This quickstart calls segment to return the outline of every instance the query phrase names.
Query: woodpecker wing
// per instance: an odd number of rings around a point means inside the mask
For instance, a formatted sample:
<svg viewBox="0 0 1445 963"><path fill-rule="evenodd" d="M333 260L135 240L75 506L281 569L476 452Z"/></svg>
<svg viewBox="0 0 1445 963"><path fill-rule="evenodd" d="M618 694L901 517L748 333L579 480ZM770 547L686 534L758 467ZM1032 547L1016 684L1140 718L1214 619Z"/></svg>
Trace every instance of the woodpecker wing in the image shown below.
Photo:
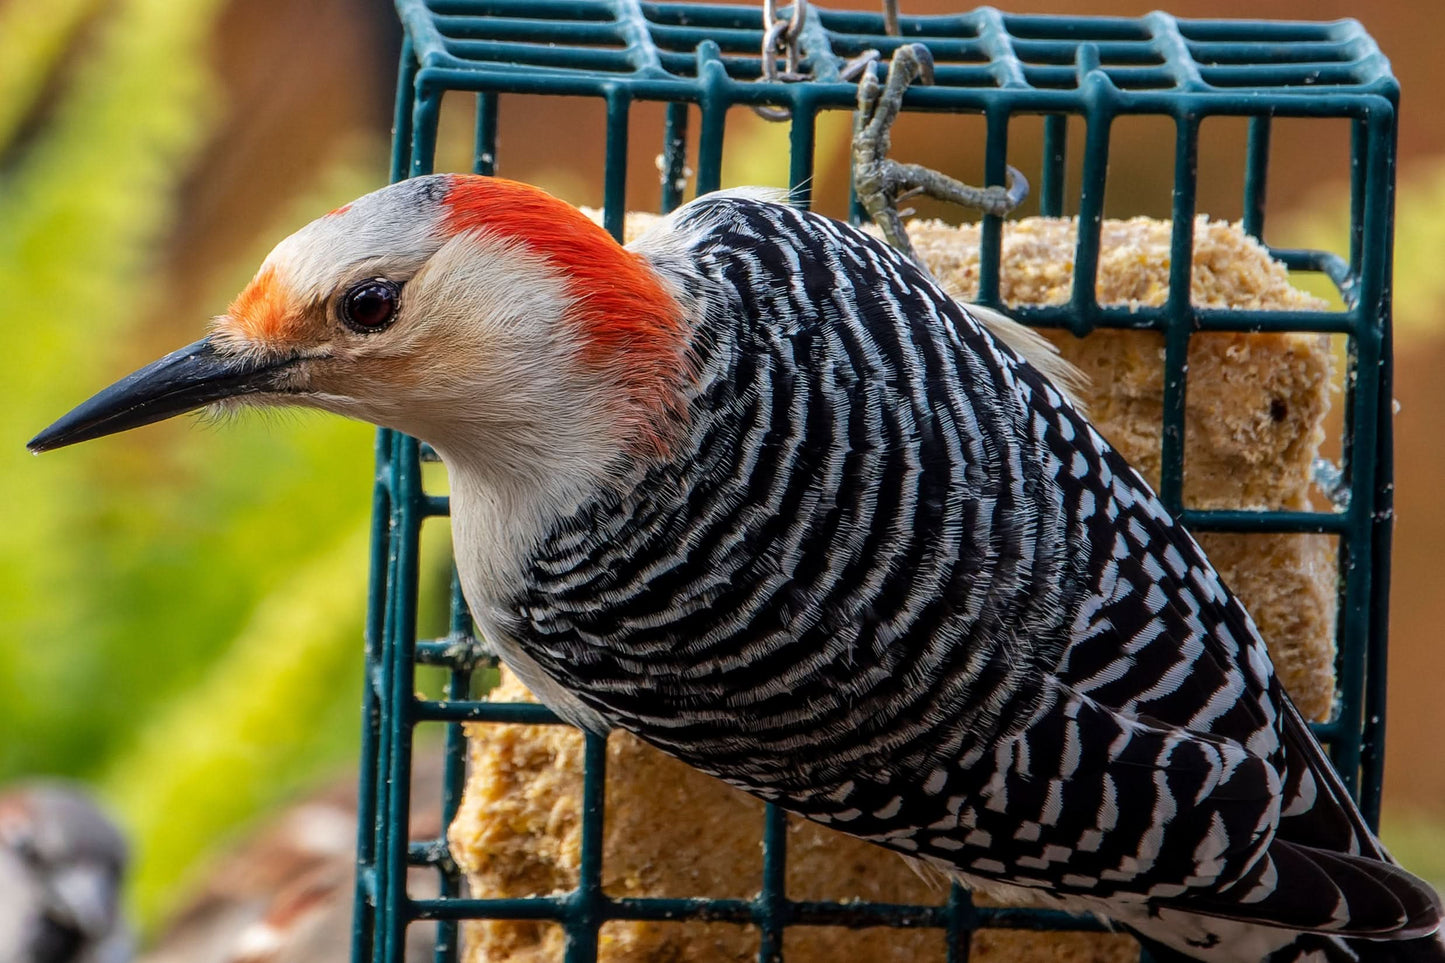
<svg viewBox="0 0 1445 963"><path fill-rule="evenodd" d="M1112 547L1090 567L1101 575L1093 599L1078 612L1059 674L1066 683L1127 717L1176 726L1204 738L1232 740L1277 772L1279 809L1260 808L1256 836L1262 843L1240 876L1226 871L1204 893L1194 892L1178 902L1192 911L1294 928L1407 938L1430 932L1439 923L1440 907L1435 893L1392 863L1369 831L1320 748L1274 676L1262 638L1244 608L1218 578L1197 544L1166 512L1141 479L1110 448L1101 462L1110 481L1101 529L1089 543ZM1235 825L1225 852L1237 851L1250 829ZM1219 859L1201 842L1196 862L1213 866ZM1197 866L1179 879L1205 876Z"/></svg>
<svg viewBox="0 0 1445 963"><path fill-rule="evenodd" d="M1137 475L1050 382L891 249L840 222L749 198L708 196L673 217L662 240L642 248L695 309L698 384L689 406L689 438L629 490L606 493L560 524L539 549L513 607L520 641L539 665L599 715L727 782L848 833L952 867L961 874L1119 905L1167 905L1271 925L1397 936L1427 929L1440 911L1422 884L1386 863L1279 688L1257 631L1192 540Z"/></svg>

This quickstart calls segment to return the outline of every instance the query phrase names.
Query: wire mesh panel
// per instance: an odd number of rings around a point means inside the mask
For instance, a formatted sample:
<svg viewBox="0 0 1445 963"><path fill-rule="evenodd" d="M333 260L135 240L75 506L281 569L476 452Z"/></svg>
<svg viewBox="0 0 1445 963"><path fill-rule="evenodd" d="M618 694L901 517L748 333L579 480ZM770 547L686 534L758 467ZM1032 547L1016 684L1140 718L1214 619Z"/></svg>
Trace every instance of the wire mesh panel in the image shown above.
<svg viewBox="0 0 1445 963"><path fill-rule="evenodd" d="M398 84L393 163L394 179L432 171L441 98L446 90L476 93L475 171L494 172L498 113L513 93L597 97L606 105L604 226L620 238L625 210L629 114L636 101L665 102L662 207L681 203L689 125L697 123L696 191L720 187L727 110L738 105L770 104L790 110L790 191L795 204L809 204L817 116L825 110L851 110L857 92L840 74L846 59L875 48L886 58L903 42L924 42L936 59L935 85L909 90L904 109L974 113L986 121L986 182L1004 183L1010 121L1027 114L1044 117L1040 213L1059 217L1065 208L1068 117L1082 117L1084 130L1073 287L1068 303L1010 310L1028 324L1068 329L1080 337L1099 327L1160 330L1165 343L1161 497L1195 531L1319 533L1338 540L1337 699L1332 717L1314 728L1372 824L1378 818L1383 750L1384 675L1391 507L1390 292L1397 88L1385 59L1359 24L1184 21L1159 13L1136 19L1006 15L988 8L956 16L902 17L901 36L885 35L883 15L814 9L803 30L805 83L762 82L762 17L758 7L604 0L397 0L406 35ZM767 809L761 892L754 899L613 898L601 888L604 740L586 736L579 885L567 894L519 899L466 899L443 840L408 843L409 779L414 729L426 721L448 723L444 826L455 813L463 776L462 721L561 724L543 707L470 700L472 672L491 661L453 584L451 632L439 640L417 639L419 545L423 523L447 514L447 499L423 488L420 444L385 429L378 434L363 744L355 961L400 962L407 925L438 920L437 960L456 960L458 919L489 918L553 920L566 927L568 961L595 960L600 925L612 919L702 919L755 924L760 933L760 960L780 960L785 926L806 924L911 926L943 929L950 960L964 960L975 928L1098 929L1097 923L1054 912L977 907L957 887L941 907L793 901L784 891L785 815ZM1189 510L1182 495L1187 350L1196 332L1323 332L1347 337L1348 357L1340 482L1335 511ZM1247 117L1243 230L1263 241L1272 123L1278 117L1341 118L1351 127L1350 252L1270 249L1291 270L1322 272L1344 303L1341 310L1259 311L1198 307L1190 298L1201 122L1215 116ZM1125 115L1155 115L1174 125L1169 295L1160 307L1102 306L1096 293L1112 122ZM1002 219L986 215L980 231L979 301L999 308ZM406 891L407 867L433 865L442 879L439 897L413 900ZM416 695L416 666L442 666L450 679L442 700Z"/></svg>

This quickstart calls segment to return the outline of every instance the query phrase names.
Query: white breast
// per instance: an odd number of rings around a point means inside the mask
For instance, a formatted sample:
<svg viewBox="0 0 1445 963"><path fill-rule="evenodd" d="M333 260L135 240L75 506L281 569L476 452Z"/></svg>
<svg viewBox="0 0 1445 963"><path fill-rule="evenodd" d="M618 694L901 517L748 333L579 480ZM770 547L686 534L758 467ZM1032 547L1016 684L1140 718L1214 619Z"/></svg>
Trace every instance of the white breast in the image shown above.
<svg viewBox="0 0 1445 963"><path fill-rule="evenodd" d="M464 474L457 466L449 464L452 485L451 506L454 552L461 585L477 629L488 645L542 703L570 724L604 735L612 726L544 671L517 640L518 628L514 614L505 605L518 586L526 553L556 514L557 506L542 507L536 498L500 499L496 488L481 491L466 483L477 476Z"/></svg>

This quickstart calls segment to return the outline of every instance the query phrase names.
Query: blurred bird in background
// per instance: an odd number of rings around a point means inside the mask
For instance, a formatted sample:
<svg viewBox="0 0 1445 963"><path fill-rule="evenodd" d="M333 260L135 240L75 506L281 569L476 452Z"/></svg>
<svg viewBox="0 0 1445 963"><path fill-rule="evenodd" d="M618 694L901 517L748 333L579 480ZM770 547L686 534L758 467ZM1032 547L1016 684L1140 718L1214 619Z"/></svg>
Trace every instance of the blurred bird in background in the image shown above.
<svg viewBox="0 0 1445 963"><path fill-rule="evenodd" d="M259 963L346 963L350 950L356 838L356 777L349 773L270 817L226 849L189 888L191 896L139 953L122 911L129 846L117 827L80 787L59 783L29 783L0 792L0 963ZM439 837L440 757L419 754L414 781L412 838ZM435 945L434 925L415 925L407 932L406 963L424 963ZM413 869L409 889L417 898L437 895L435 871Z"/></svg>
<svg viewBox="0 0 1445 963"><path fill-rule="evenodd" d="M356 777L351 773L274 815L218 858L192 891L194 895L165 926L139 963L346 963L350 954L356 842ZM433 839L441 834L440 806L441 758L435 753L417 755L413 776L411 839ZM434 947L435 926L420 923L407 929L406 963L425 963ZM436 896L436 871L413 869L407 886L414 898Z"/></svg>
<svg viewBox="0 0 1445 963"><path fill-rule="evenodd" d="M132 942L119 910L121 890L128 857L127 843L111 820L79 789L66 784L37 782L21 785L0 793L0 963L124 963L131 958Z"/></svg>

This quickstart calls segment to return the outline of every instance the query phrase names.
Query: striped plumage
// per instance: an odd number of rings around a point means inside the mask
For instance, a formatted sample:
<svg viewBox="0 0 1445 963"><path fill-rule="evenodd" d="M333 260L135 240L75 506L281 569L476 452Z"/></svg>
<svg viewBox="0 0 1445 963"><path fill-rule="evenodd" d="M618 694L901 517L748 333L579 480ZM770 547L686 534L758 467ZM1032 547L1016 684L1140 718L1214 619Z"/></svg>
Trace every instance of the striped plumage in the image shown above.
<svg viewBox="0 0 1445 963"><path fill-rule="evenodd" d="M744 196L702 199L673 221L687 256L659 259L681 289L695 293L697 383L685 445L620 488L605 490L553 527L528 563L524 590L501 602L514 621L497 627L595 714L728 782L803 815L983 882L1039 887L1079 908L1152 902L1312 928L1428 932L1439 910L1405 872L1381 869L1381 854L1280 688L1254 625L1191 539L1139 477L1052 384L889 248L844 224Z"/></svg>
<svg viewBox="0 0 1445 963"><path fill-rule="evenodd" d="M1259 633L1192 539L1042 369L1059 366L1004 322L960 307L894 250L846 225L745 194L710 195L684 207L625 251L575 210L524 184L445 174L404 182L354 201L281 243L211 335L101 393L31 442L36 451L145 423L224 397L317 407L406 431L432 443L449 467L458 571L477 622L525 682L564 717L599 731L618 725L705 771L785 808L944 869L972 886L1027 889L1066 908L1093 911L1132 928L1160 951L1208 961L1394 959L1445 962L1438 897L1383 853L1275 678Z"/></svg>

